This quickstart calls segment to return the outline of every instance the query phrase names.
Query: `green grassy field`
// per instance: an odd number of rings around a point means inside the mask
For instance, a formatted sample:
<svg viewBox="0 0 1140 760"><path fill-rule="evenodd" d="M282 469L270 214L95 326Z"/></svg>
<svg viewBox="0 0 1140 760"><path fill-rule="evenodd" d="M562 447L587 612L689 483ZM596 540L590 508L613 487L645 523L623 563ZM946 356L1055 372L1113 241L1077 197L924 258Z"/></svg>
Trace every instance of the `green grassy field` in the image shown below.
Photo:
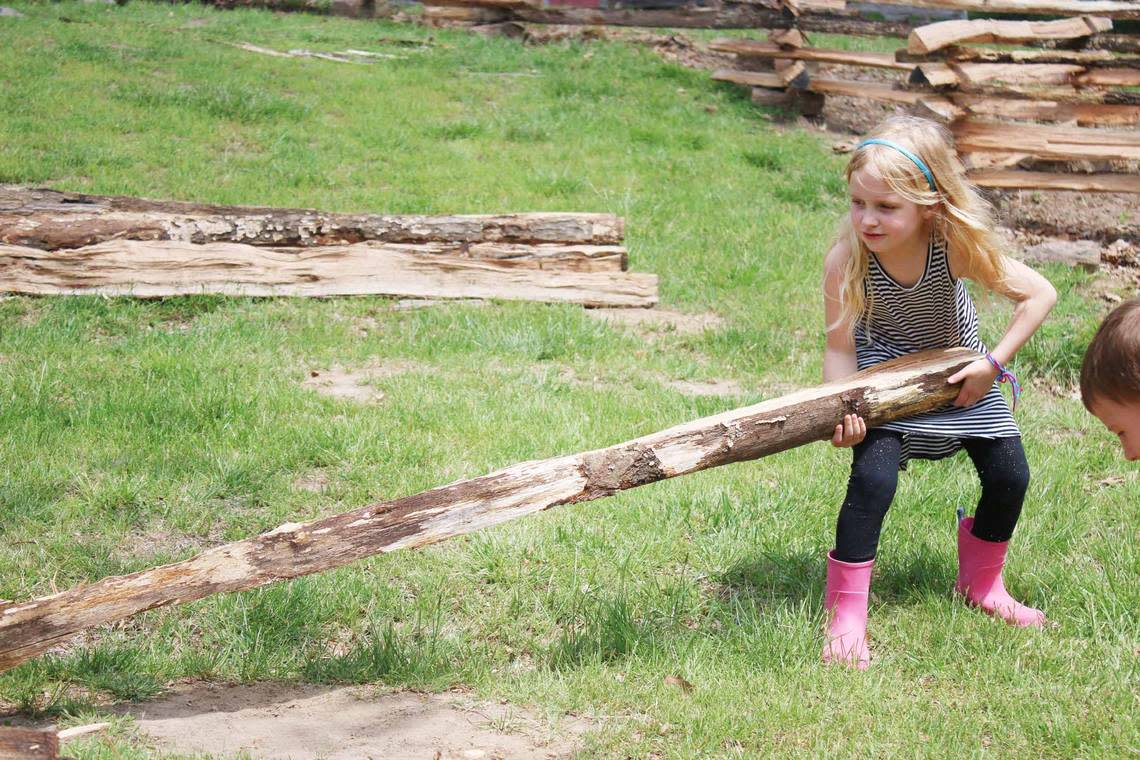
<svg viewBox="0 0 1140 760"><path fill-rule="evenodd" d="M599 322L577 308L529 304L453 305L401 312L381 297L314 300L25 298L0 299L0 598L15 600L162 563L290 521L327 515L527 460L595 448L818 382L822 349L820 261L845 202L840 160L817 135L774 125L740 91L621 43L536 46L405 25L158 4L12 3L25 18L0 18L0 181L198 201L400 213L467 213L548 210L605 211L626 217L632 269L661 275L662 308L721 316L724 324L695 335L667 330L639 333ZM823 554L830 547L850 455L821 444L555 511L415 552L397 553L310 578L142 615L0 675L0 705L70 724L96 720L115 702L152 697L177 678L368 683L433 690L459 685L554 716L570 711L599 718L581 757L898 756L1126 757L1139 753L1140 563L1137 471L1070 393L1082 350L1105 309L1088 274L1046 267L1062 298L1051 319L1015 362L1028 390L1019 414L1034 478L1007 572L1007 585L1056 623L1043 631L1012 630L960 605L949 594L955 571L953 509L977 499L976 479L966 458L911 465L885 527L871 603L874 668L862 675L819 666ZM399 363L408 371L373 381L386 396L371 406L327 398L300 386L311 369ZM367 67L254 55L223 43L244 41L279 49L369 49L403 56ZM73 758L154 757L121 720L108 736L68 745ZM733 399L687 396L667 381L731 379L747 390ZM1011 310L982 298L985 335L995 341ZM688 693L663 681L671 675L693 683Z"/></svg>

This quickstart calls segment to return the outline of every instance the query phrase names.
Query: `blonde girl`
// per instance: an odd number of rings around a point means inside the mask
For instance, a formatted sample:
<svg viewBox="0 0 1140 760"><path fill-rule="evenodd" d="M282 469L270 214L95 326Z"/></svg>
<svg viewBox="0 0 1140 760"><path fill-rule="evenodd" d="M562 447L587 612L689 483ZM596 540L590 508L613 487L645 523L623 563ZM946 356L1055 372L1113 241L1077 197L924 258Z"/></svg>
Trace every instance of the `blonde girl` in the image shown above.
<svg viewBox="0 0 1140 760"><path fill-rule="evenodd" d="M1042 626L1044 614L1015 601L1005 590L1000 573L1028 485L1029 473L1017 426L997 382L1012 382L1015 402L1020 388L1005 366L1040 325L1056 301L1056 293L1047 280L1023 264L1005 257L994 234L987 204L966 181L949 132L936 123L913 117L890 118L854 151L846 170L851 207L825 260L823 285L826 319L825 382L902 355L926 349L965 346L985 355L948 379L962 386L952 406L867 430L864 420L851 414L834 430L833 445L854 448L847 493L838 515L835 548L828 553L825 601L829 625L822 659L864 669L869 663L866 629L868 592L882 523L895 492L899 472L909 459L939 459L964 448L977 469L983 491L974 517L958 519L959 572L955 589L970 603L1016 626ZM968 279L1016 304L1008 329L991 351L979 338L977 314L963 280Z"/></svg>

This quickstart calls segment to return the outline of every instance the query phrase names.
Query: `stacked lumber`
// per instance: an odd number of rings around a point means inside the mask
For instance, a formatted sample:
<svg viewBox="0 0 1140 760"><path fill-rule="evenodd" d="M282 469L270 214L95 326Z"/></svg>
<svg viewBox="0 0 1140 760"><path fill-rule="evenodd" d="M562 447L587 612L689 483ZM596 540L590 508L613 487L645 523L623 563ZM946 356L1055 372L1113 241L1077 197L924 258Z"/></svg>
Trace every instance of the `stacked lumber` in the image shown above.
<svg viewBox="0 0 1140 760"><path fill-rule="evenodd" d="M797 29L824 33L906 37L912 28L909 22L884 20L859 11L857 2L844 0L425 0L423 18L429 23L448 25L490 25L512 23L538 23L568 25L603 25L648 27ZM906 6L913 15L920 15L923 8L943 11L1005 13L1046 16L1091 14L1110 19L1140 19L1140 7L1132 0L887 0L877 4Z"/></svg>
<svg viewBox="0 0 1140 760"><path fill-rule="evenodd" d="M1079 48L1113 27L1111 18L1082 16L1049 21L951 20L916 28L909 35L907 47L892 54L844 51L809 47L805 35L783 30L770 32L767 41L734 38L712 40L710 50L736 55L736 67L714 71L713 79L750 86L755 104L793 107L809 117L821 113L826 95L839 95L899 104L916 113L948 124L975 184L992 187L1140 193L1140 136L1134 128L1140 119L1140 55ZM817 76L820 64L898 72L894 81ZM994 42L1005 44L1062 44L1079 49L992 49L973 45ZM1074 174L1052 164L1078 161L1098 168L1092 173ZM1027 10L1031 0L1001 0L1006 4L1020 3ZM1140 49L1131 43L1116 46L1122 49ZM1035 9L1061 6L1042 2ZM1140 12L1135 5L1126 18ZM947 4L956 0L927 0Z"/></svg>
<svg viewBox="0 0 1140 760"><path fill-rule="evenodd" d="M652 306L657 300L657 276L629 271L623 219L607 214L561 213L446 216L339 214L314 210L210 205L115 196L100 196L0 185L0 292L45 295L95 294L158 297L207 293L246 296L321 296L365 294L433 298L491 298L576 303L588 306Z"/></svg>

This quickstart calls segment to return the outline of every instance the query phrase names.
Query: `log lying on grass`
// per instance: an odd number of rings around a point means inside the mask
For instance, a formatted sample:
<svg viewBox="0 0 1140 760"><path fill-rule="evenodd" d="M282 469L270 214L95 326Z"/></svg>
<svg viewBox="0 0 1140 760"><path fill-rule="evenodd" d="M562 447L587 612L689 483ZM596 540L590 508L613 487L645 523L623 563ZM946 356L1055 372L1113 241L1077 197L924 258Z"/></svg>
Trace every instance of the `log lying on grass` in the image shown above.
<svg viewBox="0 0 1140 760"><path fill-rule="evenodd" d="M579 454L522 463L483 476L302 524L290 523L253 538L221 546L184 561L97 582L44 597L0 606L0 671L10 669L76 633L147 610L191 601L217 593L238 591L334 568L371 555L426 545L556 506L592 500L653 482L722 465L754 459L828 437L844 413L859 413L871 426L940 407L956 397L957 388L945 382L950 375L978 357L973 351L957 348L912 355L838 381L685 424L616 445Z"/></svg>
<svg viewBox="0 0 1140 760"><path fill-rule="evenodd" d="M204 294L269 297L292 296L379 295L440 298L493 298L602 306L651 307L657 302L657 275L620 271L625 249L615 246L535 246L528 256L512 256L512 248L489 246L497 258L478 258L450 255L440 247L368 243L291 249L269 248L232 243L195 244L172 241L116 240L76 249L48 251L28 247L0 245L0 292L35 295L100 295L151 298Z"/></svg>
<svg viewBox="0 0 1140 760"><path fill-rule="evenodd" d="M579 213L544 213L436 216L414 215L342 214L306 209L216 205L152 200L122 196L102 196L0 185L0 242L47 249L80 247L113 239L174 240L201 243L221 241L276 246L300 246L353 243L371 240L392 243L472 242L620 244L624 236L624 220L611 214Z"/></svg>

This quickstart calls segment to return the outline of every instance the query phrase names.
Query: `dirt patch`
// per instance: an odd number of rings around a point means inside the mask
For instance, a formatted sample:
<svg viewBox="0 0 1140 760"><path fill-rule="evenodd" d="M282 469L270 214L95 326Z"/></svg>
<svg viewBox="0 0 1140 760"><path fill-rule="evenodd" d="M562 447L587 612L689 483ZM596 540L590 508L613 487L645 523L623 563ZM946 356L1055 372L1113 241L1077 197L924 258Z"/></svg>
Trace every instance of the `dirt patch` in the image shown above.
<svg viewBox="0 0 1140 760"><path fill-rule="evenodd" d="M734 397L743 395L745 391L741 385L733 380L716 380L702 381L674 380L667 383L669 387L685 395L700 396Z"/></svg>
<svg viewBox="0 0 1140 760"><path fill-rule="evenodd" d="M330 478L325 469L317 469L296 478L291 485L298 490L320 493L326 490L330 482Z"/></svg>
<svg viewBox="0 0 1140 760"><path fill-rule="evenodd" d="M654 333L671 332L681 335L698 334L709 329L717 329L724 324L724 320L714 313L690 314L660 309L599 308L586 310L586 314L609 323L632 328L640 334L645 335Z"/></svg>
<svg viewBox="0 0 1140 760"><path fill-rule="evenodd" d="M337 365L327 369L313 369L308 371L308 377L300 384L304 387L334 398L345 399L362 403L374 403L384 398L383 391L371 383L376 380L425 369L422 365L411 361L395 361L384 364L374 365L354 370L344 369Z"/></svg>
<svg viewBox="0 0 1140 760"><path fill-rule="evenodd" d="M338 760L356 760L369 757L468 760L503 758L533 760L567 757L577 749L580 738L591 726L581 718L564 718L554 726L525 709L507 704L473 702L460 694L386 693L374 687L329 688L320 686L277 683L238 685L200 683L178 686L162 700L118 707L117 712L134 716L141 733L163 748L185 754L200 753L227 757L241 753L256 760L275 758Z"/></svg>

